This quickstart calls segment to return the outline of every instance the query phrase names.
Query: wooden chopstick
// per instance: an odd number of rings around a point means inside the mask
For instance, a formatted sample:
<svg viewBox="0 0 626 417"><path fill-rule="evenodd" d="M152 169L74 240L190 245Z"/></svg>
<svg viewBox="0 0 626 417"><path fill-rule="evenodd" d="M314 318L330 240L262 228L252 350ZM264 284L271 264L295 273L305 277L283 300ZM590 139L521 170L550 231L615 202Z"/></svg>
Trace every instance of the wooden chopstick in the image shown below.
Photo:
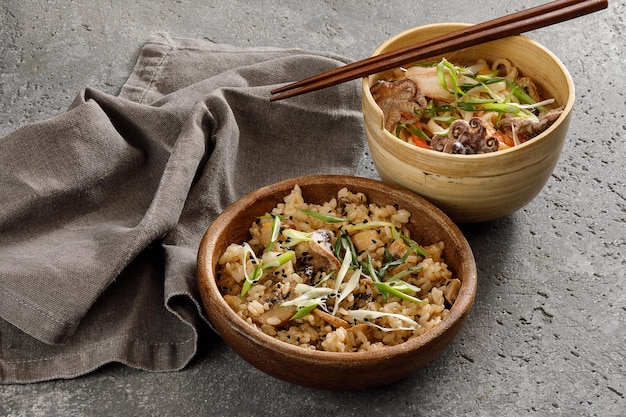
<svg viewBox="0 0 626 417"><path fill-rule="evenodd" d="M475 25L470 26L442 35L421 43L412 45L359 61L321 73L305 79L275 89L271 91L270 101L275 101L328 87L358 78L411 63L423 59L510 36L518 35L522 33L582 16L608 7L608 0L558 0L514 13Z"/></svg>
<svg viewBox="0 0 626 417"><path fill-rule="evenodd" d="M455 39L475 34L490 29L509 24L513 22L534 17L549 12L568 6L586 1L587 0L560 0L547 3L528 9L517 12L441 35L422 42L418 45L411 45L365 59L315 75L311 77L271 90L271 94L279 93L297 88L320 81L331 76L350 70L387 61L406 53L410 53L417 48L426 48Z"/></svg>

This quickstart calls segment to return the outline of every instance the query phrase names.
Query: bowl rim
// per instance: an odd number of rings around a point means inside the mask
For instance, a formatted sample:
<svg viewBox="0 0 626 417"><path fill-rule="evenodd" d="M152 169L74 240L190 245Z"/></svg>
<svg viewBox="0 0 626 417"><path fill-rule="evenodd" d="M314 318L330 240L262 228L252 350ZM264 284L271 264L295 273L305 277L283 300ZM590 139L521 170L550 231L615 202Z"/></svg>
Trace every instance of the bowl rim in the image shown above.
<svg viewBox="0 0 626 417"><path fill-rule="evenodd" d="M368 178L348 175L312 175L287 179L262 187L247 194L228 206L218 217L226 222L213 221L202 238L198 251L197 280L205 282L210 287L210 299L202 302L216 302L226 315L221 324L207 314L208 318L219 334L221 325L227 324L235 331L257 345L261 345L288 356L306 358L311 361L319 363L345 363L347 359L361 363L375 362L404 354L418 349L441 336L453 327L456 322L464 320L470 311L474 301L478 285L477 268L471 247L458 227L446 214L424 198L399 187ZM235 313L225 301L218 288L207 256L216 243L224 224L233 219L240 210L253 205L256 200L267 196L278 188L284 188L289 191L297 184L304 190L308 184L320 184L329 182L334 183L342 182L347 188L356 181L362 186L376 185L391 189L424 206L434 215L436 220L447 226L454 232L452 236L456 243L460 243L459 253L464 253L467 276L463 277L461 290L447 317L423 334L399 344L371 351L351 352L332 352L307 349L284 342L264 333L259 329L250 325ZM298 183L309 182L303 186Z"/></svg>
<svg viewBox="0 0 626 417"><path fill-rule="evenodd" d="M433 153L431 149L424 149L410 144L400 139L380 126L385 138L400 146L414 150L417 154L456 161L476 159L478 160L501 157L520 150L533 147L547 137L562 124L566 122L572 112L575 100L575 85L568 69L557 56L544 46L524 35L510 36L527 43L540 50L556 63L566 79L568 87L568 98L564 106L563 114L546 130L532 139L513 147L495 152L480 154L461 155L438 152ZM375 49L371 56L377 55L393 42L417 32L428 29L449 26L452 30L472 26L472 24L459 22L442 22L424 25L412 28L399 33L386 40ZM370 90L370 80L375 74L362 78L362 96L382 118L383 112L374 100ZM504 39L489 42L502 42Z"/></svg>

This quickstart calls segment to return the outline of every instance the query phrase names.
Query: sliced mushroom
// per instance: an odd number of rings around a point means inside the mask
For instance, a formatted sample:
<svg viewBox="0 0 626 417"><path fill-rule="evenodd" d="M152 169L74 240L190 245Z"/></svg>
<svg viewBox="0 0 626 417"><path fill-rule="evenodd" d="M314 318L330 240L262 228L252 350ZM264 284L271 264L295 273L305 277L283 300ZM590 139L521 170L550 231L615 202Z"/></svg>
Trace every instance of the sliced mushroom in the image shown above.
<svg viewBox="0 0 626 417"><path fill-rule="evenodd" d="M335 328L342 327L348 329L350 326L348 322L338 317L332 315L318 308L313 310L313 313L332 326L337 327Z"/></svg>
<svg viewBox="0 0 626 417"><path fill-rule="evenodd" d="M374 327L365 323L360 323L349 328L348 331L356 336L359 332L363 333L367 339L370 339L371 334L374 329Z"/></svg>
<svg viewBox="0 0 626 417"><path fill-rule="evenodd" d="M461 286L461 282L458 278L454 278L448 282L443 290L445 299L448 303L452 305L456 299L459 293Z"/></svg>
<svg viewBox="0 0 626 417"><path fill-rule="evenodd" d="M340 270L341 264L334 254L331 242L332 237L334 236L332 232L324 229L320 229L313 232L312 238L313 239L307 242L310 249L309 255L311 255L308 262L315 267L322 268L327 268L330 270Z"/></svg>
<svg viewBox="0 0 626 417"><path fill-rule="evenodd" d="M275 303L270 306L270 308L263 313L257 316L251 316L251 318L255 323L260 325L264 324L268 324L273 326L278 327L282 326L287 323L292 316L296 313L296 308L293 306L281 307L279 303Z"/></svg>

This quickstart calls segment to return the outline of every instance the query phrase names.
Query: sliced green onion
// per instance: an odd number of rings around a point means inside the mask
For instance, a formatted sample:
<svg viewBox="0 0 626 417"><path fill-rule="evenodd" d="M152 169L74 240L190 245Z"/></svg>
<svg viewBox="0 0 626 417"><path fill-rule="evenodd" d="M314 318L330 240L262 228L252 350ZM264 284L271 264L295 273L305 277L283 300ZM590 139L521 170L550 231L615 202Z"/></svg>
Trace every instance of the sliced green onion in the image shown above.
<svg viewBox="0 0 626 417"><path fill-rule="evenodd" d="M301 308L297 309L296 313L290 318L290 320L294 320L302 318L319 306L319 304L315 303L313 303Z"/></svg>
<svg viewBox="0 0 626 417"><path fill-rule="evenodd" d="M287 239L282 245L283 247L288 248L295 246L300 243L312 240L312 236L314 232L304 232L294 229L283 229L283 234Z"/></svg>
<svg viewBox="0 0 626 417"><path fill-rule="evenodd" d="M326 300L334 291L333 289L325 287L314 287L304 284L297 284L294 290L296 294L300 294L299 296L292 300L284 302L280 306L282 307L295 306L297 310L295 314L289 320L293 320L304 317L307 314L319 306L326 302Z"/></svg>
<svg viewBox="0 0 626 417"><path fill-rule="evenodd" d="M415 285L409 283L400 279L394 279L386 282L390 287L401 292L405 294L417 294L421 289Z"/></svg>
<svg viewBox="0 0 626 417"><path fill-rule="evenodd" d="M261 277L263 273L261 263L252 249L246 241L243 245L244 249L242 253L242 262L245 280L242 286L241 296L243 297L246 294L253 284L257 282ZM255 266L251 273L249 275L246 267L247 263L248 255L250 255L252 259Z"/></svg>
<svg viewBox="0 0 626 417"><path fill-rule="evenodd" d="M455 111L454 105L447 104L438 106L432 108L432 110L428 110L431 111L436 114L443 113L448 113L453 114Z"/></svg>
<svg viewBox="0 0 626 417"><path fill-rule="evenodd" d="M266 248L266 252L270 252L275 244L280 233L281 219L277 216L273 215L272 214L273 220L271 231L271 235L270 240L267 247Z"/></svg>
<svg viewBox="0 0 626 417"><path fill-rule="evenodd" d="M507 79L502 79L507 85L515 97L521 102L525 104L535 104L536 102L531 96L527 94L525 90L515 82Z"/></svg>
<svg viewBox="0 0 626 417"><path fill-rule="evenodd" d="M333 249L335 256L339 261L340 263L343 262L343 258L341 254L341 250L343 240L340 234L340 237L336 239L335 245L334 245ZM345 233L342 230L341 234Z"/></svg>
<svg viewBox="0 0 626 417"><path fill-rule="evenodd" d="M246 278L242 286L241 296L243 297L248 292L252 285L258 281L262 275L262 269L260 264L257 264L250 275L249 277L246 273Z"/></svg>
<svg viewBox="0 0 626 417"><path fill-rule="evenodd" d="M422 269L422 267L420 266L414 266L401 271L388 278L388 281L400 280L406 276L407 276Z"/></svg>
<svg viewBox="0 0 626 417"><path fill-rule="evenodd" d="M382 292L393 295L401 299L413 302L424 305L424 304L428 304L428 300L421 300L406 293L405 290L409 291L408 287L399 286L393 285L387 282L374 282L374 285ZM408 285L412 284L404 283Z"/></svg>
<svg viewBox="0 0 626 417"><path fill-rule="evenodd" d="M262 263L262 271L270 268L275 268L279 267L292 260L295 256L295 251L289 250L277 256L268 262Z"/></svg>
<svg viewBox="0 0 626 417"><path fill-rule="evenodd" d="M400 134L403 129L416 136L428 142L430 142L431 138L427 135L424 132L421 128L412 124L397 124L395 136L400 138Z"/></svg>
<svg viewBox="0 0 626 417"><path fill-rule="evenodd" d="M407 246L414 250L417 254L425 257L429 256L428 252L421 247L418 243L408 237L400 231L393 227L392 230L392 236L395 238L401 238Z"/></svg>
<svg viewBox="0 0 626 417"><path fill-rule="evenodd" d="M354 271L350 279L346 285L343 290L337 292L339 296L336 299L334 305L332 314L335 315L339 305L341 301L342 301L352 293L358 286L360 281L361 273L361 269L357 269L359 270Z"/></svg>
<svg viewBox="0 0 626 417"><path fill-rule="evenodd" d="M345 251L345 256L349 255L351 258L351 267L358 267L359 263L356 250L353 243L346 231L342 231L340 238L343 246L344 244Z"/></svg>
<svg viewBox="0 0 626 417"><path fill-rule="evenodd" d="M477 74L475 75L475 79L480 82L483 83L487 84L500 82L505 80L504 78L498 77L497 76L499 72L498 70L495 70L487 74Z"/></svg>
<svg viewBox="0 0 626 417"><path fill-rule="evenodd" d="M452 64L444 58L437 64L437 74L441 87L449 91L454 95L456 100L460 96L464 95L464 93L459 87L459 78L461 74L460 70L461 68ZM449 75L450 79L452 83L452 91L448 88L446 80L446 75ZM447 68L447 74L445 73Z"/></svg>
<svg viewBox="0 0 626 417"><path fill-rule="evenodd" d="M244 249L242 253L242 261L245 279L242 286L241 296L243 297L249 290L262 276L264 270L281 266L293 259L295 255L295 251L287 251L277 256L268 262L263 263L259 260L249 244L245 241L244 245ZM255 266L251 273L248 273L246 266L247 265L248 255L250 255Z"/></svg>
<svg viewBox="0 0 626 417"><path fill-rule="evenodd" d="M348 232L358 231L376 228L385 227L394 227L394 224L390 222L380 221L372 221L364 223L356 224L345 225L342 229Z"/></svg>
<svg viewBox="0 0 626 417"><path fill-rule="evenodd" d="M386 299L388 293L405 300L421 303L425 303L418 299L407 294L408 292L417 293L420 289L417 287L402 280L402 278L421 269L421 266L417 266L410 268L408 268L388 278L384 282L378 281L373 283L376 286ZM396 260L398 261L391 262L385 265L381 271L381 275L385 273L388 267L400 264L404 262L404 260ZM409 249L404 256L405 260L411 249Z"/></svg>
<svg viewBox="0 0 626 417"><path fill-rule="evenodd" d="M379 272L379 277L380 275L381 279L385 279L386 274L388 269L393 267L398 266L404 263L410 254L412 250L410 247L404 254L401 258L397 259L392 259L394 258L390 257L391 259L385 264L384 264Z"/></svg>
<svg viewBox="0 0 626 417"><path fill-rule="evenodd" d="M426 67L433 67L437 65L437 62L435 61L421 61L411 64L411 66Z"/></svg>
<svg viewBox="0 0 626 417"><path fill-rule="evenodd" d="M445 77L446 73L445 70L445 65L444 63L445 59L442 59L437 65L437 74L441 87L445 89L445 90L449 90L448 89L447 83Z"/></svg>
<svg viewBox="0 0 626 417"><path fill-rule="evenodd" d="M421 109L418 111L422 114L418 114L423 117L434 118L442 113L446 113L452 115L456 112L456 108L451 104L446 104L435 106L433 101L431 100L425 109ZM418 112L416 109L416 115Z"/></svg>
<svg viewBox="0 0 626 417"><path fill-rule="evenodd" d="M346 251L345 255L340 268L337 274L335 281L335 287L334 289L335 293L339 294L341 284L342 284L349 269L352 263L352 256L351 256L349 247L344 241L343 246ZM335 314L338 307L339 302L339 298L336 298L334 304L333 315Z"/></svg>
<svg viewBox="0 0 626 417"><path fill-rule="evenodd" d="M498 103L491 100L473 100L469 101L462 101L458 102L458 107L462 110L474 112L475 111L489 111L501 113L508 113L516 115L520 112L520 107L512 103Z"/></svg>
<svg viewBox="0 0 626 417"><path fill-rule="evenodd" d="M385 294L391 294L399 298L409 301L415 302L426 305L427 301L421 300L408 294L409 293L415 294L420 291L420 288L402 280L404 277L422 269L421 265L409 268L408 268L396 274L389 278L384 282L374 282L378 289Z"/></svg>
<svg viewBox="0 0 626 417"><path fill-rule="evenodd" d="M367 272L367 273L374 283L375 282L380 282L380 280L376 271L376 270L373 265L372 259L369 253L367 255L367 262L362 264L365 268Z"/></svg>
<svg viewBox="0 0 626 417"><path fill-rule="evenodd" d="M450 124L456 120L458 120L458 118L451 116L434 116L430 119L448 124ZM436 134L439 132L433 132ZM447 136L447 132L446 130L446 134Z"/></svg>
<svg viewBox="0 0 626 417"><path fill-rule="evenodd" d="M344 222L348 221L348 219L335 216L327 214L323 214L312 210L302 208L298 208L298 210L306 214L326 222L329 223L335 223Z"/></svg>
<svg viewBox="0 0 626 417"><path fill-rule="evenodd" d="M343 314L352 317L354 320L363 322L376 327L384 331L405 330L415 330L420 327L419 323L404 315L398 314L367 310L346 310L342 309L341 314ZM393 317L407 324L407 327L403 327L394 329L383 327L371 321L383 317Z"/></svg>
<svg viewBox="0 0 626 417"><path fill-rule="evenodd" d="M299 295L298 299L304 299L306 298L313 299L325 296L332 294L334 290L330 288L326 287L313 286L302 283L298 283L294 289L294 293ZM284 303L283 304L289 305L296 300L292 300ZM298 305L295 303L291 305Z"/></svg>

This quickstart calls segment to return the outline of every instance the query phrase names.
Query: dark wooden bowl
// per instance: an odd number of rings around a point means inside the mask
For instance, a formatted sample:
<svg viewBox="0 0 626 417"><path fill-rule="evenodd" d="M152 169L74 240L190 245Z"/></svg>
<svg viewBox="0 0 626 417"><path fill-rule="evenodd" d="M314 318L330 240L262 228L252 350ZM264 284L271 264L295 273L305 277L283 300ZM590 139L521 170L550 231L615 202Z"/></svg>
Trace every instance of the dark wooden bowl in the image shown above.
<svg viewBox="0 0 626 417"><path fill-rule="evenodd" d="M272 376L300 385L325 389L348 390L363 389L390 383L411 374L431 361L445 349L461 328L472 306L477 286L477 271L471 248L458 227L441 211L421 197L402 189L377 181L358 177L338 176L310 176L286 180L260 189L245 196L226 209L209 227L199 247L197 270L197 278L203 304L210 321L218 333L231 348L252 365ZM462 281L461 289L448 317L432 329L418 337L401 344L369 352L341 353L309 350L282 342L263 333L242 320L225 302L216 285L216 268L218 260L230 243L240 243L249 239L249 228L256 218L273 209L296 185L300 186L306 202L322 203L336 196L339 189L346 187L353 192L363 192L369 200L379 205L394 204L412 213L409 227L413 238L424 245L445 241L444 258L455 276Z"/></svg>

